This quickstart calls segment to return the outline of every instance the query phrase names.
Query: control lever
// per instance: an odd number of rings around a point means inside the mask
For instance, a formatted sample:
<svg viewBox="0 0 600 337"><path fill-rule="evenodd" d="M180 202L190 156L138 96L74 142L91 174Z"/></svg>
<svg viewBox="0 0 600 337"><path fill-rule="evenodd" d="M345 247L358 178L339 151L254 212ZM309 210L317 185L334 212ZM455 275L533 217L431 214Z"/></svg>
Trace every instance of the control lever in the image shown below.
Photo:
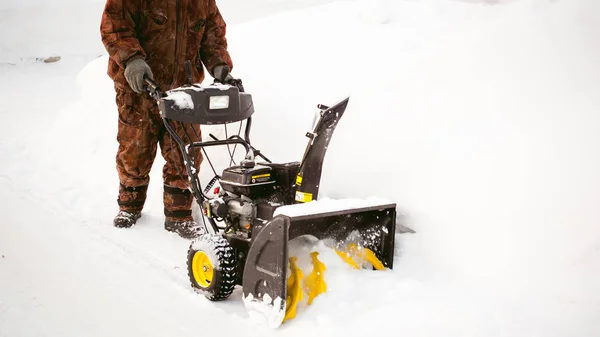
<svg viewBox="0 0 600 337"><path fill-rule="evenodd" d="M192 66L190 59L185 62L185 70L187 82L187 85L190 86L194 83L192 83L193 79Z"/></svg>
<svg viewBox="0 0 600 337"><path fill-rule="evenodd" d="M149 92L150 96L156 100L160 100L163 96L163 94L160 88L157 83L152 80L146 75L144 75L144 80L148 86L147 91Z"/></svg>

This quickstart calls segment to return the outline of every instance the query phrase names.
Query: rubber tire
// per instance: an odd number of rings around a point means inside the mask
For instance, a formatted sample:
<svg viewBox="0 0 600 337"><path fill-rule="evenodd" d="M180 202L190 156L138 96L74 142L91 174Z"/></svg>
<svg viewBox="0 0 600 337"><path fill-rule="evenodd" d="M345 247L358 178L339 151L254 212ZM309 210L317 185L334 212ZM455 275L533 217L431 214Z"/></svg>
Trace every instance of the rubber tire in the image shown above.
<svg viewBox="0 0 600 337"><path fill-rule="evenodd" d="M210 234L206 234L193 241L190 245L187 256L187 266L189 279L194 290L212 301L218 301L227 299L233 292L237 278L236 265L236 257L233 249L227 240L220 235ZM203 251L207 256L212 257L211 262L213 266L213 279L211 283L208 287L203 287L196 282L192 271L192 263L194 255L199 251Z"/></svg>

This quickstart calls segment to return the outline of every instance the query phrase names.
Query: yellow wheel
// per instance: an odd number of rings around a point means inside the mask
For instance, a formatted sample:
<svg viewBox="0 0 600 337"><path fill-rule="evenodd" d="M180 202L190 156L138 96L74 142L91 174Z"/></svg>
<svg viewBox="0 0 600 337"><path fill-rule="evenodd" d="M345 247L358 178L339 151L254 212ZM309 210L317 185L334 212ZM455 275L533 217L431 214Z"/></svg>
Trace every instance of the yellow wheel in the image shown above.
<svg viewBox="0 0 600 337"><path fill-rule="evenodd" d="M223 300L229 297L234 289L237 276L236 260L234 252L228 241L220 235L206 234L195 241L191 243L188 253L187 264L189 278L193 289L204 295L210 300L214 301Z"/></svg>
<svg viewBox="0 0 600 337"><path fill-rule="evenodd" d="M214 275L214 269L209 257L202 251L196 251L193 257L192 262L192 271L195 281L201 286L207 289L212 282Z"/></svg>

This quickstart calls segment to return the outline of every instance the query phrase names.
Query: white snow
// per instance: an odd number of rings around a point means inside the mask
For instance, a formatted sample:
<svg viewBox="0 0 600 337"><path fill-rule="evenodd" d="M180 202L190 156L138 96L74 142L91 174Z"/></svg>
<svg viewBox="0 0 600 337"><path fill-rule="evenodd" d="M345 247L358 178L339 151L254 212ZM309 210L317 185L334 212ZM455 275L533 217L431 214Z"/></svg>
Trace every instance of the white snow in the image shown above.
<svg viewBox="0 0 600 337"><path fill-rule="evenodd" d="M167 93L173 93L183 91L191 90L199 92L204 91L207 89L216 89L224 91L226 91L233 87L232 86L228 84L218 83L212 83L212 82L208 84L203 83L199 84L194 84L190 86L182 87L173 89L168 91Z"/></svg>
<svg viewBox="0 0 600 337"><path fill-rule="evenodd" d="M254 324L259 326L263 325L273 329L280 327L283 319L285 315L285 311L282 304L283 300L279 297L273 299L267 294L264 295L262 301L259 299L255 299L253 295L250 293L245 296L242 294L244 304L250 318Z"/></svg>
<svg viewBox="0 0 600 337"><path fill-rule="evenodd" d="M212 83L208 84L196 84L191 87L193 90L198 91L203 91L207 89L207 88L212 89L218 89L224 91L226 91L233 87L232 86L227 84L217 83Z"/></svg>
<svg viewBox="0 0 600 337"><path fill-rule="evenodd" d="M241 77L255 104L251 140L269 159L294 162L302 156L318 102L329 106L350 95L350 103L328 146L321 185L321 197L336 200L375 196L398 203L398 222L412 227L417 234L396 234L395 269L382 272L352 270L333 252L319 245L303 248L299 239L292 248L306 273L310 272L307 252L316 248L326 266L327 292L299 310L297 318L274 331L255 325L245 310L240 288L225 302L211 303L191 289L184 262L189 242L163 230L160 151L151 175L148 203L138 225L126 231L112 228L118 185L115 167L117 116L113 85L106 75L107 59L99 37L99 21L104 1L27 1L0 3L0 117L0 196L2 215L0 230L0 336L195 336L200 333L253 336L355 336L392 334L404 336L567 337L600 335L600 99L599 2L595 0L561 1L531 0L494 1L442 0L337 1L297 0L221 0L234 64L233 75ZM229 164L228 150L212 148L207 150L217 169ZM57 63L27 63L22 60L60 54ZM203 131L224 139L223 127L204 127ZM213 176L206 160L200 174L204 184ZM229 126L228 135L237 133L239 124Z"/></svg>
<svg viewBox="0 0 600 337"><path fill-rule="evenodd" d="M185 92L181 91L169 91L171 92L167 92L168 96L163 99L173 101L174 104L180 109L194 109L194 103L193 99L191 95Z"/></svg>
<svg viewBox="0 0 600 337"><path fill-rule="evenodd" d="M283 214L291 217L339 211L344 210L350 210L369 207L386 206L393 204L394 203L389 200L377 197L352 198L338 199L333 199L325 197L314 201L305 203L283 206L276 209L273 216Z"/></svg>

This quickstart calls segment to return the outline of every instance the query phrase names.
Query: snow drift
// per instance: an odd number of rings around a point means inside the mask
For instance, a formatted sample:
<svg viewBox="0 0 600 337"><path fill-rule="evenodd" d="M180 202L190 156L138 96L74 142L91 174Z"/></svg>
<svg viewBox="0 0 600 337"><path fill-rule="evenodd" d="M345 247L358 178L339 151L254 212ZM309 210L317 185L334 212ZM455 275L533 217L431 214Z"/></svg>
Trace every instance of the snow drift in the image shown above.
<svg viewBox="0 0 600 337"><path fill-rule="evenodd" d="M330 251L320 252L328 269L329 291L277 334L359 335L384 333L388 329L409 336L593 336L600 333L600 211L600 120L597 114L600 103L600 46L597 41L599 4L592 0L575 2L522 0L490 5L465 1L402 1L372 2L387 6L384 12L375 7L369 17L364 2L344 1L282 13L230 26L228 34L236 75L242 78L247 91L252 92L257 110L253 123L252 142L270 157L279 161L298 160L302 152L317 103L330 104L350 95L350 104L332 139L324 165L321 192L326 199L382 197L397 202L402 213L400 220L418 233L397 235L396 269L379 274L349 271ZM217 305L189 292L183 264L187 243L162 231L161 158L156 158L145 216L136 228L125 232L109 228L116 209L116 110L112 85L106 75L106 55L89 63L78 76L80 97L63 108L36 112L53 115L49 123L34 125L44 136L42 151L31 149L35 139L2 140L2 154L11 164L0 168L0 177L11 177L10 191L0 194L8 214L6 225L0 227L1 272L0 289L0 323L12 335L29 335L22 313L31 310L38 335L101 335L104 323L133 335L196 334L203 331L265 335L273 332L251 331L239 297ZM24 266L32 255L22 240L31 240L51 257L46 263L57 268L33 269ZM103 313L119 306L144 322L144 327L116 315L75 315L78 320L62 319L92 306ZM20 215L33 203L46 213L31 221ZM222 168L228 163L227 153L210 149L211 158ZM22 282L44 274L54 287ZM69 249L81 249L86 260L73 258ZM200 175L205 183L213 175L206 165ZM223 135L221 128L204 128L203 132ZM80 281L61 283L63 273ZM44 308L35 307L29 297L37 297ZM63 302L52 296L53 292L66 296ZM71 298L76 290L86 301ZM100 266L88 270L88 260ZM206 318L219 327L206 327ZM87 272L98 278L82 279ZM98 9L90 4L88 14Z"/></svg>

